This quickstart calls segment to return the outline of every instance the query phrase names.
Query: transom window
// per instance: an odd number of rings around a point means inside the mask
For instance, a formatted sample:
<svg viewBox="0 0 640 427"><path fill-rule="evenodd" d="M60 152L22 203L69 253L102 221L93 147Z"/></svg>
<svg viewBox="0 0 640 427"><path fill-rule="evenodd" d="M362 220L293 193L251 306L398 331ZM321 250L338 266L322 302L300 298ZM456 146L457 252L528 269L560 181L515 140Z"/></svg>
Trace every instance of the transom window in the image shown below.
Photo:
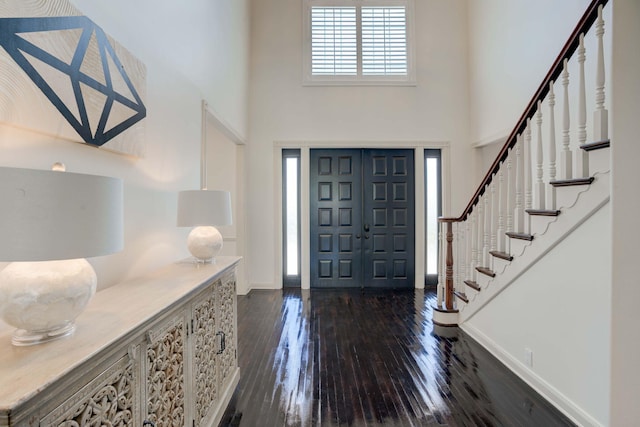
<svg viewBox="0 0 640 427"><path fill-rule="evenodd" d="M307 5L305 12L305 82L335 83L346 82L412 83L413 78L413 60L410 49L412 8L412 2L405 0L305 0Z"/></svg>

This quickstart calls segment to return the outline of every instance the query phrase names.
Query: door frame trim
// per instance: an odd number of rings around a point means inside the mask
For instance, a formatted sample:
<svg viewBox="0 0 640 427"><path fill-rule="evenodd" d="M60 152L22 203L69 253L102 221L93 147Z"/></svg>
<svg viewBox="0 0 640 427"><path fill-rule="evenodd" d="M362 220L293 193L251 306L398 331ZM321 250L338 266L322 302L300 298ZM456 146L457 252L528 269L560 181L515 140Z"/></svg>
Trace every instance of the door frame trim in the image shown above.
<svg viewBox="0 0 640 427"><path fill-rule="evenodd" d="M309 190L310 149L326 149L345 148L364 149L368 148L377 149L414 149L415 197L415 288L424 289L425 265L425 216L424 149L441 149L442 208L443 212L448 212L451 204L450 195L451 170L450 161L450 141L285 141L277 141L273 143L275 203L274 202L275 216L274 227L275 231L274 250L276 255L274 269L274 283L278 288L282 288L283 277L282 256L283 247L282 228L282 149L300 149L300 184L301 192L300 205L301 285L301 289L310 289L310 214L309 207L310 201Z"/></svg>

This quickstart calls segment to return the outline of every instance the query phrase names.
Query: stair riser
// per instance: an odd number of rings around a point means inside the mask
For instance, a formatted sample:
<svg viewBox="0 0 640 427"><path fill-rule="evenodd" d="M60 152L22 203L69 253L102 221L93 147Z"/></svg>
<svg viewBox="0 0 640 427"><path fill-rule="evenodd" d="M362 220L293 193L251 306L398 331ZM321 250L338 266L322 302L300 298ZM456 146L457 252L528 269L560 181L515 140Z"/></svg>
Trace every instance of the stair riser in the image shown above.
<svg viewBox="0 0 640 427"><path fill-rule="evenodd" d="M600 149L598 150L594 150L589 152L589 173L591 177L598 173L602 173L606 172L610 170L610 149Z"/></svg>
<svg viewBox="0 0 640 427"><path fill-rule="evenodd" d="M575 185L577 186L556 187L556 208L560 210L564 210L574 206L580 194L584 192L589 190L589 185Z"/></svg>
<svg viewBox="0 0 640 427"><path fill-rule="evenodd" d="M551 223L556 221L557 217L549 216L544 216L532 215L530 219L531 221L531 234L536 235L540 235L545 233Z"/></svg>

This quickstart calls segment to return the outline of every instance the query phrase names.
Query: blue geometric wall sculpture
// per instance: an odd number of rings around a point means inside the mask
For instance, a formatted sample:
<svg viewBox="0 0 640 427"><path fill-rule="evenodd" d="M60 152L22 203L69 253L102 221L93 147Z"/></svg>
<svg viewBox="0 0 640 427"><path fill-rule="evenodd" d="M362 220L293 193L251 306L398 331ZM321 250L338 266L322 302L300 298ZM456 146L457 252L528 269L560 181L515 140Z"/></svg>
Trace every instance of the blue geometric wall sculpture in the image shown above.
<svg viewBox="0 0 640 427"><path fill-rule="evenodd" d="M140 122L147 116L144 100L146 69L143 64L110 37L88 17L82 15L66 1L55 2L65 16L20 16L0 17L0 75L0 101L0 120L22 127L31 128L56 136L77 140L95 146L136 155L143 155L143 128ZM62 118L40 117L45 115L54 116L56 111ZM34 13L51 13L51 8ZM21 2L10 1L18 8ZM18 117L14 124L14 116Z"/></svg>
<svg viewBox="0 0 640 427"><path fill-rule="evenodd" d="M31 79L78 133L84 141L92 145L101 146L139 121L146 117L146 108L102 29L85 16L66 17L24 18L0 18L0 44ZM71 63L68 64L29 42L21 35L25 33L49 31L71 30L81 29L82 33ZM52 87L25 56L25 53L40 60L70 77L76 103L75 107L80 114L79 120ZM92 130L89 121L81 85L82 83L105 95L106 101L97 128ZM94 33L96 38L106 81L101 82L82 72L81 67L84 61L90 39ZM105 129L113 106L116 101L132 109L136 113L110 129ZM128 94L119 93L114 90L112 72L118 72L128 87ZM116 70L110 69L109 58L117 66Z"/></svg>

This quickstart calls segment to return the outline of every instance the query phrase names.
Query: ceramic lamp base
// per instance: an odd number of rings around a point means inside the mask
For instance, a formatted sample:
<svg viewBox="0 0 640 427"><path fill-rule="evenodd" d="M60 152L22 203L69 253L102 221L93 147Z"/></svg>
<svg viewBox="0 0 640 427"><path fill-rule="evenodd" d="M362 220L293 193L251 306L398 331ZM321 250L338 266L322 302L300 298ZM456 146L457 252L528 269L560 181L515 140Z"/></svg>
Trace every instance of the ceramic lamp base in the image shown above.
<svg viewBox="0 0 640 427"><path fill-rule="evenodd" d="M191 254L199 261L205 263L211 263L215 256L219 254L223 246L223 238L220 232L213 226L199 226L192 229L187 240L187 246Z"/></svg>
<svg viewBox="0 0 640 427"><path fill-rule="evenodd" d="M84 259L35 262L13 262L0 272L0 315L5 322L17 328L13 335L12 343L17 346L33 345L58 339L72 334L75 329L74 320L82 311L95 293L97 282L97 278L93 267Z"/></svg>

